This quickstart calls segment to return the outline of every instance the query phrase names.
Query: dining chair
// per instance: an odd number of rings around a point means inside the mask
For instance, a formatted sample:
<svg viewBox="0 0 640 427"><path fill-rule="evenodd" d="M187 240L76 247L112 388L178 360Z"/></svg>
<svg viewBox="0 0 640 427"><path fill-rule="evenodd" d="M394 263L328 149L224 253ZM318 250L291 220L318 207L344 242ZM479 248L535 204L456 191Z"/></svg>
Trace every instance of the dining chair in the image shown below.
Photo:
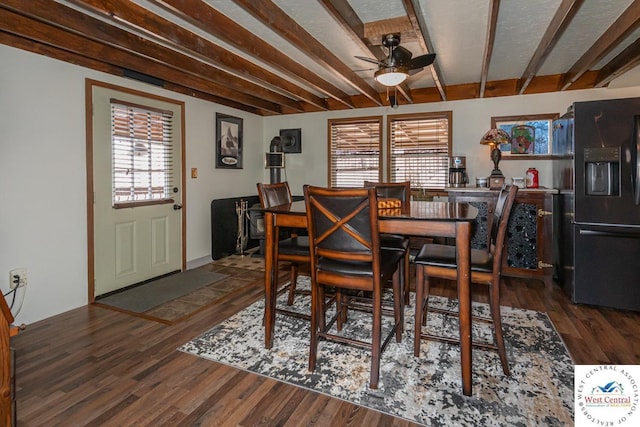
<svg viewBox="0 0 640 427"><path fill-rule="evenodd" d="M304 293L308 294L310 292L297 290L296 285L300 267L309 264L310 256L308 236L299 236L297 230L286 230L288 237L279 240L275 248L275 271L278 272L278 263L281 261L290 263L289 285L279 290L278 294L288 291L287 306L293 305L294 299L296 293ZM257 183L258 195L262 209L289 203L294 201L287 181L279 183L269 184ZM282 313L304 318L310 320L310 316L279 308L276 310ZM275 235L280 236L282 231L276 228Z"/></svg>
<svg viewBox="0 0 640 427"><path fill-rule="evenodd" d="M472 316L472 319L492 323L493 329L494 343L473 343L474 346L493 350L498 352L505 375L510 375L503 335L500 308L500 292L502 265L507 232L507 226L513 205L518 189L516 185L504 185L499 193L492 219L490 237L490 245L488 249L471 249L471 282L489 286L489 297L491 317ZM416 266L416 293L415 316L414 356L419 356L421 338L453 343L458 343L459 339L423 333L421 327L426 325L427 310L447 315L459 316L459 312L437 308L429 307L429 279L435 277L452 280L457 280L456 250L455 246L440 244L424 244L414 261Z"/></svg>
<svg viewBox="0 0 640 427"><path fill-rule="evenodd" d="M364 187L375 187L378 200L379 215L409 215L411 211L410 206L411 192L410 181L390 183L383 183L368 181L364 181ZM409 271L410 261L410 238L407 236L391 234L380 234L381 247L384 249L399 250L403 251L404 259L400 273L400 277L401 283L404 289L404 301L405 305L409 305L410 289Z"/></svg>
<svg viewBox="0 0 640 427"><path fill-rule="evenodd" d="M316 187L305 185L304 190L310 245L312 294L311 327L309 362L309 371L315 371L319 340L324 339L371 350L370 387L375 390L378 386L381 354L394 335L397 342L401 342L403 323L403 289L400 283L399 271L404 252L397 250L381 250L378 226L378 211L376 191L373 187L342 189ZM371 302L367 311L372 315L370 340L355 337L347 332L342 333L343 325L348 324L347 315L349 293L362 292L371 293ZM393 285L393 324L383 341L382 332L384 283L390 278ZM336 313L327 321L325 298L326 289L335 293Z"/></svg>

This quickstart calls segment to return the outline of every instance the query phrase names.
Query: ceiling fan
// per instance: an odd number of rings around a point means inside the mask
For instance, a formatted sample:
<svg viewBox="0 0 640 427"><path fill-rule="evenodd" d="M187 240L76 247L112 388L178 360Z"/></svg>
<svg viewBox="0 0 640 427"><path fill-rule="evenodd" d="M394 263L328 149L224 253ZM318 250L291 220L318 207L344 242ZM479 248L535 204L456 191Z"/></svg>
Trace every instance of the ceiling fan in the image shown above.
<svg viewBox="0 0 640 427"><path fill-rule="evenodd" d="M374 74L374 79L385 86L391 87L400 84L411 74L433 63L437 54L433 53L419 56L412 58L412 53L407 49L400 45L400 34L394 33L382 36L382 45L388 49L388 56L383 60L379 60L372 58L356 56L358 59L377 64L379 68Z"/></svg>

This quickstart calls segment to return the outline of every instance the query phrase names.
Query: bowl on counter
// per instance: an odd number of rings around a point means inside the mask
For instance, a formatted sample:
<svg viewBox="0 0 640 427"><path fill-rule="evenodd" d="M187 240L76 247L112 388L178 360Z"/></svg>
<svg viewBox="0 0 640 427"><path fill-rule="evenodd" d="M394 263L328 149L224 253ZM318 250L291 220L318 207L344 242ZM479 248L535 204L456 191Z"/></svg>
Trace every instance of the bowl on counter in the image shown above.
<svg viewBox="0 0 640 427"><path fill-rule="evenodd" d="M525 182L524 177L511 177L512 185L516 185L517 186L520 188L524 188L525 186Z"/></svg>

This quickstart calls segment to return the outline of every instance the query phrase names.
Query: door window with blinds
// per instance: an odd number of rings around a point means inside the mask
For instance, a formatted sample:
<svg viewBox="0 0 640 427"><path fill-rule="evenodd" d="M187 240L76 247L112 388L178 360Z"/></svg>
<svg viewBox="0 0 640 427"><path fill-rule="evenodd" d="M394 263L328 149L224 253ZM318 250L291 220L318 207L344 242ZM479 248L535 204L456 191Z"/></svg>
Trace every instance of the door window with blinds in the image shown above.
<svg viewBox="0 0 640 427"><path fill-rule="evenodd" d="M329 120L329 182L331 187L361 187L365 181L379 181L381 177L381 147L382 117L361 117L356 119L345 119Z"/></svg>
<svg viewBox="0 0 640 427"><path fill-rule="evenodd" d="M112 180L113 207L118 208L142 205L173 202L172 195L173 166L172 162L173 140L172 127L173 117L172 112L152 108L112 99L111 106Z"/></svg>
<svg viewBox="0 0 640 427"><path fill-rule="evenodd" d="M388 116L388 136L387 140L389 157L389 182L395 182L410 181L412 189L433 190L441 190L445 188L448 177L448 159L451 149L452 112L445 112L425 113L405 115Z"/></svg>

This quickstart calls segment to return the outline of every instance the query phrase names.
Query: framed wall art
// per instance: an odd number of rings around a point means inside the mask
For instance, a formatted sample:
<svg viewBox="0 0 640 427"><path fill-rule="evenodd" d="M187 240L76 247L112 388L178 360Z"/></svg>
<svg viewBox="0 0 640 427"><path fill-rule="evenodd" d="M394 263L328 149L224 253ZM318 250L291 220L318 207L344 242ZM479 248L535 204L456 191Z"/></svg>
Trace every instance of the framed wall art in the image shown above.
<svg viewBox="0 0 640 427"><path fill-rule="evenodd" d="M281 129L280 132L281 143L282 151L286 153L301 153L301 129L300 128L296 129Z"/></svg>
<svg viewBox="0 0 640 427"><path fill-rule="evenodd" d="M528 125L516 125L511 128L511 154L534 154L535 134L535 127Z"/></svg>
<svg viewBox="0 0 640 427"><path fill-rule="evenodd" d="M539 159L551 156L552 148L553 121L558 119L559 114L555 113L549 114L536 114L517 116L492 117L492 128L502 129L512 137L509 143L500 145L500 150L502 154L502 159L520 159L529 157Z"/></svg>
<svg viewBox="0 0 640 427"><path fill-rule="evenodd" d="M242 169L243 120L239 118L219 113L216 113L216 168L235 169Z"/></svg>

